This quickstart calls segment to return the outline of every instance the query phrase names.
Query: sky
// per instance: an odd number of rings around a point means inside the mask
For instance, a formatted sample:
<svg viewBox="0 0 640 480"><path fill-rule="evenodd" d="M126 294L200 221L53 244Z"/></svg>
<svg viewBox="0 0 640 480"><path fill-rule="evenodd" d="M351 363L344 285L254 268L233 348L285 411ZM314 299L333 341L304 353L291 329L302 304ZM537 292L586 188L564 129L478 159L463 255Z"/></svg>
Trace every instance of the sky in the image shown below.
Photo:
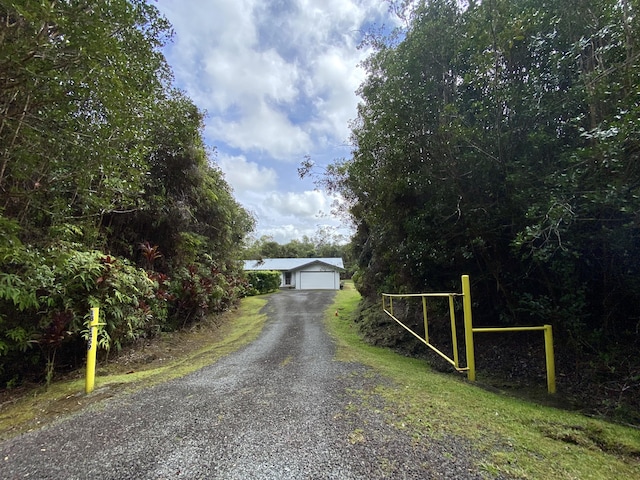
<svg viewBox="0 0 640 480"><path fill-rule="evenodd" d="M351 234L349 227L331 213L335 198L316 188L312 180L299 178L297 169L307 154L320 167L342 158L350 158L349 122L356 118L357 97L356 91L367 73L358 65L370 52L365 48L358 48L365 33L373 28L394 25L385 0L158 0L155 5L173 25L174 39L163 50L174 73L176 86L184 91L206 115L204 135L206 144L215 148L214 160L224 173L236 199L257 219L255 238L267 235L282 244L307 236L311 239L321 227L346 236Z"/></svg>

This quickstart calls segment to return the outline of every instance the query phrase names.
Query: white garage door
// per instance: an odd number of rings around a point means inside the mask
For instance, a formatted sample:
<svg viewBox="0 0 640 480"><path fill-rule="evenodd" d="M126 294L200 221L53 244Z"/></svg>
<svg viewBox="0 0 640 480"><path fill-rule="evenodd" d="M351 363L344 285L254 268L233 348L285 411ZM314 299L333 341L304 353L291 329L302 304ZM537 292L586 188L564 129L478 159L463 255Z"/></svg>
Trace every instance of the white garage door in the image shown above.
<svg viewBox="0 0 640 480"><path fill-rule="evenodd" d="M334 272L324 272L302 271L300 279L300 289L336 289L334 282Z"/></svg>

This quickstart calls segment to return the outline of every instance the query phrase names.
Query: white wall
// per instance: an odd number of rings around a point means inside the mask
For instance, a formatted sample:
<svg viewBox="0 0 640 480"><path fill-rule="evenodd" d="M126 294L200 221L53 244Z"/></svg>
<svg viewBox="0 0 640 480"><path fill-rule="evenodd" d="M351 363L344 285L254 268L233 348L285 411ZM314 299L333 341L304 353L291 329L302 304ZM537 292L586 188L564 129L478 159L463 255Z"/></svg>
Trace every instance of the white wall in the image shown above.
<svg viewBox="0 0 640 480"><path fill-rule="evenodd" d="M339 290L340 282L340 272L330 267L323 264L312 264L303 267L300 269L291 272L291 280L289 284L285 284L285 272L281 272L281 281L280 288L300 288L301 284L301 277L304 272L333 272L332 279L333 277L332 285L327 285L328 288Z"/></svg>

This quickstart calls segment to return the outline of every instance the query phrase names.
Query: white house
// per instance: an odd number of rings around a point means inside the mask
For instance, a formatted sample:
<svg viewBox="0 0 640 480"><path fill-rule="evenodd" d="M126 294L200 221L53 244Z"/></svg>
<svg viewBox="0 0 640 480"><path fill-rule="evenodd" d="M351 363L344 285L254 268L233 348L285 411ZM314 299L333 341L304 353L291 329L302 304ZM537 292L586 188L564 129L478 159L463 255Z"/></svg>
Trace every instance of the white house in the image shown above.
<svg viewBox="0 0 640 480"><path fill-rule="evenodd" d="M281 271L281 288L291 288L307 290L312 289L339 290L340 286L340 272L344 270L343 262L342 258L271 258L273 259L251 260L244 261L244 271L270 271Z"/></svg>

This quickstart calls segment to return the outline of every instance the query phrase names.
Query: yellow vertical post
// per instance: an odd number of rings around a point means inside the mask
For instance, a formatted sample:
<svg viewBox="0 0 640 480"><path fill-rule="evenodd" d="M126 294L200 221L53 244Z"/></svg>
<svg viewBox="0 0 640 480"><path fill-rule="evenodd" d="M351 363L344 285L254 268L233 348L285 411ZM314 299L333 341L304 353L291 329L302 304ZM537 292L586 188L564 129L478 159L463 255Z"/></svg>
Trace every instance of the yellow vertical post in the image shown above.
<svg viewBox="0 0 640 480"><path fill-rule="evenodd" d="M95 307L90 309L92 317L89 326L89 335L87 351L86 381L85 384L85 393L88 394L92 392L94 388L95 382L96 357L97 347L97 333L99 313L99 308Z"/></svg>
<svg viewBox="0 0 640 480"><path fill-rule="evenodd" d="M450 317L452 337L453 357L455 369L459 367L459 360L457 338L456 327L455 308L453 295L449 295L449 301Z"/></svg>
<svg viewBox="0 0 640 480"><path fill-rule="evenodd" d="M463 306L465 333L465 342L468 372L467 372L469 381L475 381L475 362L473 337L472 314L470 291L470 283L468 274L461 277L462 283Z"/></svg>
<svg viewBox="0 0 640 480"><path fill-rule="evenodd" d="M554 352L552 328L552 325L545 325L544 328L545 350L546 361L547 377L548 393L552 394L556 393L555 361L554 356Z"/></svg>
<svg viewBox="0 0 640 480"><path fill-rule="evenodd" d="M425 334L425 342L429 343L428 323L427 314L427 310L426 297L422 296L423 317Z"/></svg>

